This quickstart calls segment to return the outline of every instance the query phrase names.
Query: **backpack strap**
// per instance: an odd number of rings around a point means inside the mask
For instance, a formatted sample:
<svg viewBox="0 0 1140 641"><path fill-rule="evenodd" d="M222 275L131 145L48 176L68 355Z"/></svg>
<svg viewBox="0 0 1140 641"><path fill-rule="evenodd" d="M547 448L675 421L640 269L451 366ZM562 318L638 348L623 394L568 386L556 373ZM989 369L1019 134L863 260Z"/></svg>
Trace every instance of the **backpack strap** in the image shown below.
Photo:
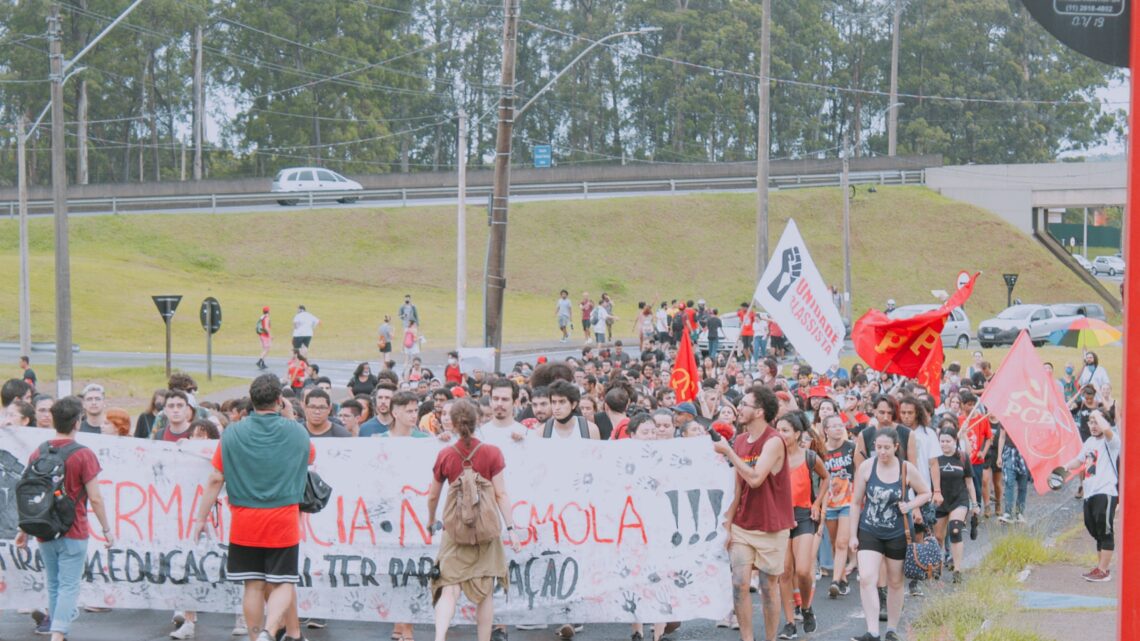
<svg viewBox="0 0 1140 641"><path fill-rule="evenodd" d="M584 416L577 416L578 424L581 438L586 440L590 439L589 426L588 422Z"/></svg>
<svg viewBox="0 0 1140 641"><path fill-rule="evenodd" d="M551 438L553 435L553 418L550 418L545 422L543 430L543 438Z"/></svg>
<svg viewBox="0 0 1140 641"><path fill-rule="evenodd" d="M458 448L456 444L451 446L457 453L461 458L463 467L470 467L470 462L474 455L478 450L481 447L482 443L478 443L465 457L463 454Z"/></svg>

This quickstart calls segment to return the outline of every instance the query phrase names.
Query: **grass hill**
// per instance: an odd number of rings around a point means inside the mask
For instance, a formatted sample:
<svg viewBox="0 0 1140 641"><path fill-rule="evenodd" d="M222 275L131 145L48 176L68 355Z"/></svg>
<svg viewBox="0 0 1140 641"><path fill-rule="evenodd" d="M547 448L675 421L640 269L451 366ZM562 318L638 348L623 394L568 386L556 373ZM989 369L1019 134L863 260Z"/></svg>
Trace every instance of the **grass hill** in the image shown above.
<svg viewBox="0 0 1140 641"><path fill-rule="evenodd" d="M183 294L183 302L173 321L175 351L204 351L204 336L197 317L201 299L214 295L223 306L223 327L213 346L218 353L256 354L253 326L263 304L272 306L277 355L285 355L295 306L302 303L323 320L313 344L322 356L351 358L374 354L375 331L385 313L394 315L405 293L414 295L432 348L454 341L455 213L453 206L383 209L323 210L284 209L270 213L218 215L130 215L72 218L71 235L74 333L77 344L88 350L162 351L164 334L151 294ZM555 338L554 300L562 287L576 300L583 291L612 293L621 334L628 336L637 301L700 297L727 312L749 297L753 289L755 198L748 194L694 195L513 204L508 237L505 342ZM1030 238L993 215L918 187L887 187L873 194L860 190L852 205L853 290L857 312L894 298L900 304L932 301L930 289L951 289L960 269L984 271L968 309L974 324L1005 307L1004 271L1020 273L1015 295L1028 302L1096 301L1092 291ZM771 246L775 246L789 216L794 216L826 281L842 284L841 192L835 188L786 191L772 194ZM33 339L49 341L54 337L52 222L38 217L30 222ZM468 344L479 344L482 324L482 273L488 233L484 208L471 207L468 218ZM15 219L0 222L0 341L17 339L18 230Z"/></svg>

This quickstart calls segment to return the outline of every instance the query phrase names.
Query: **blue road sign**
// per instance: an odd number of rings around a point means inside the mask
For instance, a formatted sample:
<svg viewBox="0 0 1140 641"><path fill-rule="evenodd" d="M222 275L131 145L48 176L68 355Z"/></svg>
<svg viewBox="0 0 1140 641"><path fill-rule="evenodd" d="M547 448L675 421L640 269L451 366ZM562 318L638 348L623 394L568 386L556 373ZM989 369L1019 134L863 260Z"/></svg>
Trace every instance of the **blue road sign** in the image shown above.
<svg viewBox="0 0 1140 641"><path fill-rule="evenodd" d="M533 148L534 168L549 168L552 164L552 145L535 145Z"/></svg>

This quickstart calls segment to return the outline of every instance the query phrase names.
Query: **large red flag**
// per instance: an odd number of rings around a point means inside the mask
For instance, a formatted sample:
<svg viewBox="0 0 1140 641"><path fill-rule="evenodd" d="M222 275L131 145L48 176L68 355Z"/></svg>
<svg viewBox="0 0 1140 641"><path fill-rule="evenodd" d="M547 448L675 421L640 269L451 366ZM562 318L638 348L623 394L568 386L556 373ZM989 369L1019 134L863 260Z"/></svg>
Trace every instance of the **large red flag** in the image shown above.
<svg viewBox="0 0 1140 641"><path fill-rule="evenodd" d="M987 409L1000 421L1008 436L1016 444L1030 471L1039 495L1049 492L1048 479L1052 471L1074 459L1080 452L1082 445L1076 425L1057 384L1046 372L1032 345L1030 336L1023 329L999 369L987 384L981 400Z"/></svg>
<svg viewBox="0 0 1140 641"><path fill-rule="evenodd" d="M905 319L891 319L881 311L872 309L855 322L852 331L852 338L856 352L872 369L914 378L929 391L937 404L940 400L941 370L944 356L941 335L947 316L954 308L962 305L971 295L979 272L960 288L939 308Z"/></svg>
<svg viewBox="0 0 1140 641"><path fill-rule="evenodd" d="M682 336L670 380L670 387L675 391L677 403L695 400L699 387L698 381L699 375L692 345L688 331L682 331Z"/></svg>

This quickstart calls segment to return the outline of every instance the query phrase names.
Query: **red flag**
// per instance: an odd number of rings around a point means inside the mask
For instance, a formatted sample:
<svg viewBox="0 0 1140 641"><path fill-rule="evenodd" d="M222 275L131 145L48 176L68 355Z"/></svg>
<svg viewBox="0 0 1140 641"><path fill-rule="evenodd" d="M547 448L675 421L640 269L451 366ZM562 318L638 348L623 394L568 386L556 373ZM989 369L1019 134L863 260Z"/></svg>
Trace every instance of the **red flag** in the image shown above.
<svg viewBox="0 0 1140 641"><path fill-rule="evenodd" d="M988 410L1000 421L1008 436L1017 446L1034 480L1035 487L1040 495L1049 492L1048 479L1053 470L1068 463L1078 455L1082 446L1079 433L1059 387L1044 370L1044 366L1033 348L1030 336L1023 330L994 376L987 384L981 400Z"/></svg>
<svg viewBox="0 0 1140 641"><path fill-rule="evenodd" d="M690 337L688 331L682 331L682 336L670 380L670 387L676 392L676 401L680 403L695 400L699 388L698 381L699 375Z"/></svg>
<svg viewBox="0 0 1140 641"><path fill-rule="evenodd" d="M947 316L954 308L962 305L972 293L976 280L980 273L976 273L963 287L959 289L939 308L905 319L891 319L883 312L872 309L854 323L852 337L856 352L872 369L914 378L929 391L937 404L940 400L941 371L944 356L941 335Z"/></svg>

